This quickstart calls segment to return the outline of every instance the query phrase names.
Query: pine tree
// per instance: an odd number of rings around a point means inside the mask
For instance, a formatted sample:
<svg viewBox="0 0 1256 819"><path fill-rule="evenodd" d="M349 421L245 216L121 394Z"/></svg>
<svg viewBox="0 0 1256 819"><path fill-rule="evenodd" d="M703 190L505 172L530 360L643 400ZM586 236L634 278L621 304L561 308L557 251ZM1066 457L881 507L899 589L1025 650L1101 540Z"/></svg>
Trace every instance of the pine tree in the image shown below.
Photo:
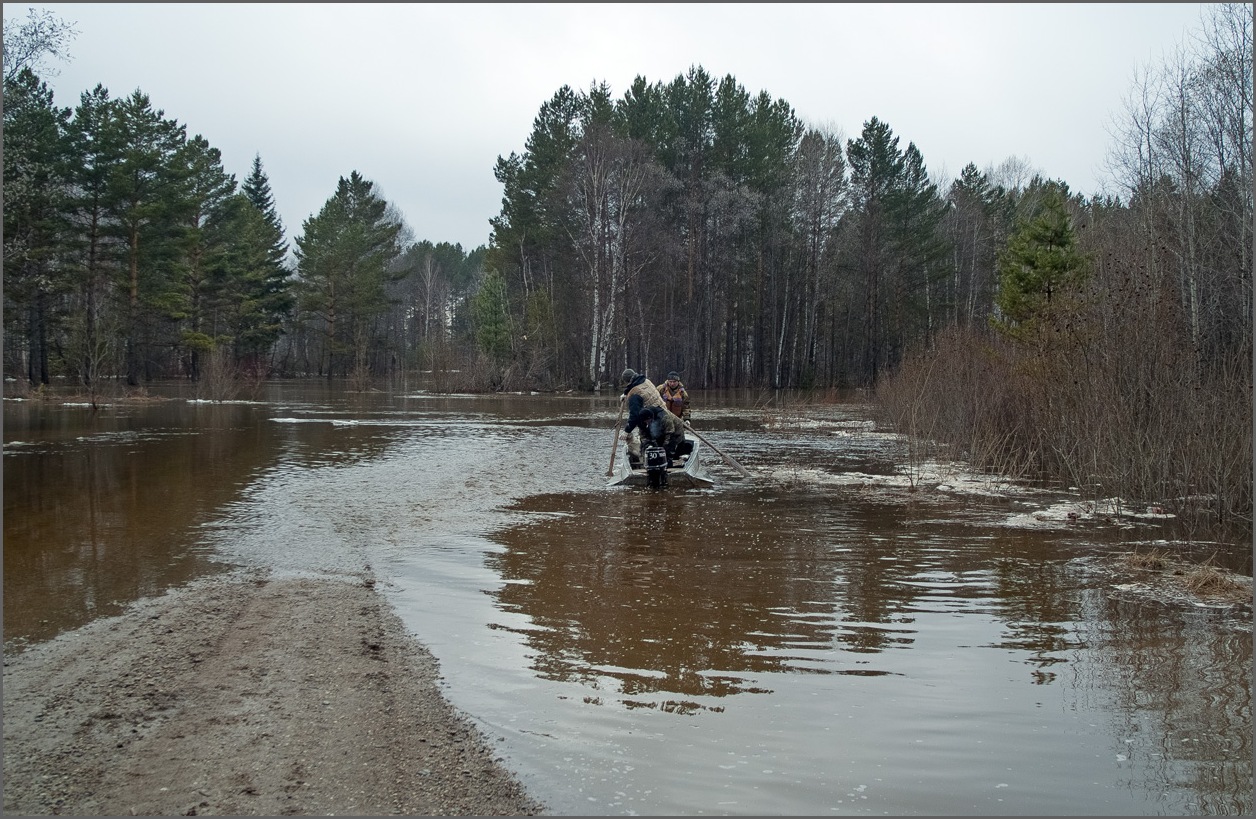
<svg viewBox="0 0 1256 819"><path fill-rule="evenodd" d="M951 247L940 228L947 207L928 175L922 155L913 143L909 143L902 156L901 174L890 201L893 252L895 257L894 294L891 313L896 317L890 335L891 350L889 363L894 366L900 361L906 344L921 337L927 342L940 323L942 316L939 281L946 273L945 265Z"/></svg>
<svg viewBox="0 0 1256 819"><path fill-rule="evenodd" d="M82 93L69 127L69 153L73 160L67 171L71 184L71 217L76 228L67 245L69 262L80 282L79 294L80 316L68 340L68 353L81 382L93 393L103 371L113 363L115 339L121 335L120 318L112 299L125 264L125 246L113 216L115 192L110 180L121 159L121 135L117 120L117 104L101 84L90 91Z"/></svg>
<svg viewBox="0 0 1256 819"><path fill-rule="evenodd" d="M943 222L943 229L949 237L954 252L948 298L951 305L953 322L968 328L985 319L992 308L997 279L996 262L997 248L1002 244L1007 233L1009 200L1002 188L992 185L988 177L969 162L952 185L947 197L950 208Z"/></svg>
<svg viewBox="0 0 1256 819"><path fill-rule="evenodd" d="M617 104L619 119L625 134L628 138L640 141L652 147L659 162L670 169L674 164L674 157L670 150L673 144L676 125L672 110L668 107L663 86L659 83L650 84L643 76L637 75L628 90Z"/></svg>
<svg viewBox="0 0 1256 819"><path fill-rule="evenodd" d="M179 320L182 328L180 341L187 351L189 376L199 379L202 356L214 350L224 330L215 321L222 284L213 274L212 260L224 252L224 245L234 240L214 227L225 218L226 202L235 193L236 181L222 168L220 152L198 134L184 144L176 161L185 182L186 205L183 211L181 247L165 308L172 318Z"/></svg>
<svg viewBox="0 0 1256 819"><path fill-rule="evenodd" d="M493 249L486 263L501 274L509 296L528 311L522 318L522 325L529 326L557 312L569 311L570 321L575 322L574 307L562 297L574 288L570 273L576 263L565 246L565 206L560 191L560 181L568 166L580 136L581 101L573 89L565 85L541 106L522 154L513 153L507 158L498 158L494 174L504 188L501 214L490 220L493 230ZM560 345L558 337L551 339L554 349Z"/></svg>
<svg viewBox="0 0 1256 819"><path fill-rule="evenodd" d="M67 181L65 177L69 109L58 109L46 84L27 68L4 80L4 131L3 172L4 194L4 313L6 334L21 331L27 356L27 375L32 384L50 383L49 344L65 317L56 311L57 298L73 289L62 260L69 205Z"/></svg>
<svg viewBox="0 0 1256 819"><path fill-rule="evenodd" d="M175 241L182 232L182 222L190 202L186 187L186 171L177 168L177 158L186 139L184 127L164 117L164 111L153 109L148 96L137 90L116 105L121 160L109 176L112 217L116 219L127 248L125 282L127 297L126 340L126 375L128 387L140 385L143 350L149 343L153 329L146 307L163 304L170 295L173 262L179 249Z"/></svg>
<svg viewBox="0 0 1256 819"><path fill-rule="evenodd" d="M1032 210L1009 239L1007 247L999 256L999 289L996 301L998 309L996 325L1015 336L1024 337L1043 319L1049 320L1068 308L1068 299L1086 279L1088 269L1085 257L1078 247L1071 219L1066 206L1068 189L1061 183L1049 182L1041 187L1041 195L1034 197Z"/></svg>
<svg viewBox="0 0 1256 819"><path fill-rule="evenodd" d="M855 274L852 284L855 293L862 296L862 305L856 304L855 313L861 320L862 348L859 365L859 380L873 384L884 365L887 346L886 307L889 296L888 278L893 266L891 257L889 214L893 194L902 174L903 161L897 138L886 124L874 117L866 123L859 139L848 142L847 156L850 167L856 227L853 240L851 265Z"/></svg>
<svg viewBox="0 0 1256 819"><path fill-rule="evenodd" d="M370 339L371 321L388 307L386 286L391 265L400 252L397 240L402 226L392 216L387 202L377 196L374 184L353 170L349 177L341 177L336 192L315 217L305 220L303 234L296 239L301 307L322 319L326 344L323 359L329 379L344 353L354 354L352 371L356 379L364 378Z"/></svg>
<svg viewBox="0 0 1256 819"><path fill-rule="evenodd" d="M719 83L715 93L712 114L712 151L713 169L723 173L736 185L744 184L751 177L749 138L751 100L748 92L731 75L727 75Z"/></svg>
<svg viewBox="0 0 1256 819"><path fill-rule="evenodd" d="M801 359L798 363L800 379L813 384L820 368L819 349L825 345L824 328L827 319L836 309L836 266L837 230L849 202L847 171L840 138L812 128L804 135L793 158L795 186L792 204L792 222L797 232L804 276L800 298L803 308L801 335Z"/></svg>

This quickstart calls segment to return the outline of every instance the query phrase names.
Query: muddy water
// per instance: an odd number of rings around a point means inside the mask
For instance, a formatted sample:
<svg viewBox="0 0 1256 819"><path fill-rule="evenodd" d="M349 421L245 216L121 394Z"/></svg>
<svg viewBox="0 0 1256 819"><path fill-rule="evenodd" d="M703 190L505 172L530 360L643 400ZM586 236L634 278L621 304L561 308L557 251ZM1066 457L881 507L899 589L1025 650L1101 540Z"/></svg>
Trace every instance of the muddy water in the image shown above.
<svg viewBox="0 0 1256 819"><path fill-rule="evenodd" d="M617 404L589 396L433 396L407 389L361 397L309 385L274 385L256 402L202 405L171 390L163 403L102 409L4 402L4 638L10 652L196 576L237 564L263 564L285 574L377 575L408 626L440 659L449 699L475 718L531 789L559 814L779 815L1240 814L1252 811L1251 628L1209 611L1171 608L1114 595L1097 559L1161 537L1157 517L1069 519L1056 513L1070 496L977 480L921 462L899 440L876 429L858 402L764 412L757 397L698 396L694 422L707 438L752 473L744 479L708 447L702 457L719 482L715 489L654 491L605 487ZM1250 573L1250 545L1209 546L1223 560Z"/></svg>

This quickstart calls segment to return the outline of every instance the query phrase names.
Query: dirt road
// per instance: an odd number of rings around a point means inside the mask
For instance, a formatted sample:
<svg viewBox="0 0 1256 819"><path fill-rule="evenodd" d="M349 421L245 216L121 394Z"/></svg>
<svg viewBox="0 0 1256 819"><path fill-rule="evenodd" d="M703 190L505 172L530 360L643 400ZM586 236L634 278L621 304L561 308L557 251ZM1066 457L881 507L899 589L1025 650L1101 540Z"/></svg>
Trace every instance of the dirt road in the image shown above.
<svg viewBox="0 0 1256 819"><path fill-rule="evenodd" d="M254 571L210 579L138 604L122 616L102 620L6 659L3 676L4 760L3 806L6 814L151 815L389 815L531 815L544 811L501 764L489 740L441 697L437 661L411 637L371 582L275 577Z"/></svg>

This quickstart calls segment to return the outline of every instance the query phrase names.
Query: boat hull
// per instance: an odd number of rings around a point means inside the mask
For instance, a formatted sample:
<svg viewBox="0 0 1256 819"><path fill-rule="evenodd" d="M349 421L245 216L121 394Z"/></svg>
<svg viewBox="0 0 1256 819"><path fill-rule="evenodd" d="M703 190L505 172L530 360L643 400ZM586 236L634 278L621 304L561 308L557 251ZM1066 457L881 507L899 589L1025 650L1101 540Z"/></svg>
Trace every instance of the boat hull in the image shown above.
<svg viewBox="0 0 1256 819"><path fill-rule="evenodd" d="M715 485L714 479L702 468L700 454L700 442L692 438L686 438L692 445L692 449L682 465L667 469L667 488L709 488ZM607 486L619 486L651 488L649 474L645 468L633 469L628 466L626 457L614 475L608 481Z"/></svg>

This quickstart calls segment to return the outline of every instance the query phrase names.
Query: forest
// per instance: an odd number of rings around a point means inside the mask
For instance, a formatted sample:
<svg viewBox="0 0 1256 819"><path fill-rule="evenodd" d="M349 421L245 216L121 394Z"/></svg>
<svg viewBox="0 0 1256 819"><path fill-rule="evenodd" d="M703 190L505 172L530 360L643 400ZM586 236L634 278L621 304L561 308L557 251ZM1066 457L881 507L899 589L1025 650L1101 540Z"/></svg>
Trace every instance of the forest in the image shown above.
<svg viewBox="0 0 1256 819"><path fill-rule="evenodd" d="M1016 158L983 169L969 163L953 181L931 177L922 150L874 116L852 137L806 124L787 102L694 67L666 82L639 76L619 97L606 84L560 88L542 104L521 148L495 160L503 200L486 245L472 249L415 238L373 181L350 169L289 245L260 155L242 183L224 171L219 151L137 91L118 98L99 85L59 108L37 70L66 49L73 33L58 19L34 13L4 41L4 376L8 395L28 395L62 382L91 397L137 391L156 379L184 379L215 396L272 378L340 378L357 387L422 371L439 390L612 390L625 365L650 374L679 370L690 388L867 392L895 425L991 468L1050 476L1073 485L1194 508L1250 528L1252 461L1252 16L1246 4L1210 5L1200 28L1171 58L1134 76L1109 149L1115 194L1085 197Z"/></svg>

